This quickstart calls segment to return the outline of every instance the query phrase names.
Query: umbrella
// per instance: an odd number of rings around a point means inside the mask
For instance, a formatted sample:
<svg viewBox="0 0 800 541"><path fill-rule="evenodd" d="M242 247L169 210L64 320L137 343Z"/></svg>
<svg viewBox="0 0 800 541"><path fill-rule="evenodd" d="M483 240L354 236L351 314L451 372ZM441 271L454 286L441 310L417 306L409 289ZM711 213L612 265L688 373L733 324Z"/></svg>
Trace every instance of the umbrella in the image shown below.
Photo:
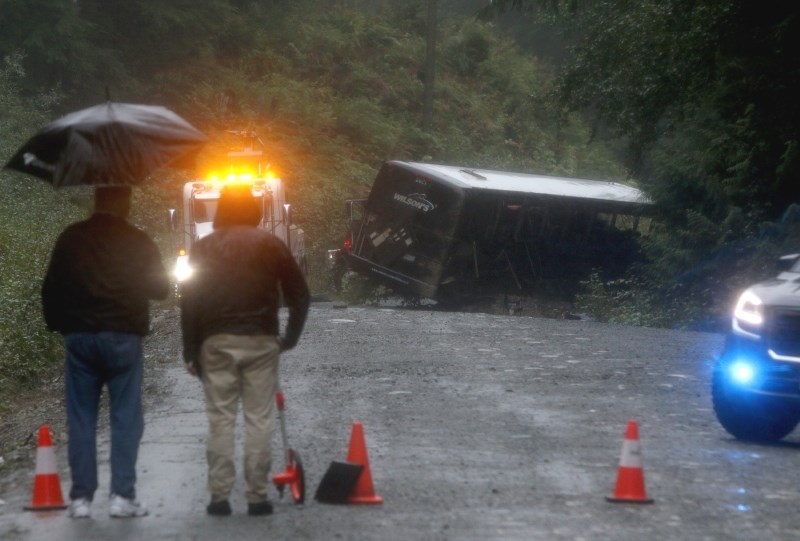
<svg viewBox="0 0 800 541"><path fill-rule="evenodd" d="M195 152L206 140L205 136L180 116L166 108L159 106L108 102L71 113L47 125L24 144L4 167L37 176L52 183L56 188L77 185L133 185L139 183L152 172L159 168Z"/></svg>

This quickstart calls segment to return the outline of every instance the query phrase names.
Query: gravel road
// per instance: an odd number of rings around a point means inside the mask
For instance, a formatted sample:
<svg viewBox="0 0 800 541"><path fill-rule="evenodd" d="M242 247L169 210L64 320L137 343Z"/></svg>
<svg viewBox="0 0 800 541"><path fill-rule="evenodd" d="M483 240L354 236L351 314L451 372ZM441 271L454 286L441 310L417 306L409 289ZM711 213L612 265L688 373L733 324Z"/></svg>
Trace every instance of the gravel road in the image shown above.
<svg viewBox="0 0 800 541"><path fill-rule="evenodd" d="M3 540L184 539L280 539L483 540L800 539L799 495L794 475L786 475L798 464L800 441L795 433L779 446L751 445L731 439L718 424L710 408L709 385L712 360L723 344L721 335L617 326L585 321L365 307L336 308L331 303L316 303L299 347L282 358L281 377L286 396L289 439L305 461L310 501L300 509L285 499L278 501L272 518L246 517L240 480L231 518L205 516L205 426L200 385L177 364L180 336L176 310L159 311L148 345L147 426L141 452L139 490L153 512L141 520L113 521L106 514L107 460L101 466L101 486L92 521L72 521L57 513L27 513L20 510L30 497L31 471L7 472L1 475L0 536ZM344 459L354 421L363 422L375 492L385 500L381 506L331 506L314 502L312 495L330 461ZM653 505L610 504L604 500L614 489L625 427L630 418L638 421L648 495L656 501ZM69 487L62 444L59 453L64 488ZM279 440L275 437L276 469L283 469Z"/></svg>

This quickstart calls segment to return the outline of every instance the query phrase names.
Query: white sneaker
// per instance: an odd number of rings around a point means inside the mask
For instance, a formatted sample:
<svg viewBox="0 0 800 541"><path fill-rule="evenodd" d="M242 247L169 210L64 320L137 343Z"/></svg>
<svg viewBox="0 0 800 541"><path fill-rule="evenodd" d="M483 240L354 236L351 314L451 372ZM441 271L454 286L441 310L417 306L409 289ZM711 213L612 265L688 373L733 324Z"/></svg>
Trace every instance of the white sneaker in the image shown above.
<svg viewBox="0 0 800 541"><path fill-rule="evenodd" d="M112 493L110 501L109 512L111 517L119 518L138 517L146 516L148 513L146 506L142 503L134 499L129 499Z"/></svg>
<svg viewBox="0 0 800 541"><path fill-rule="evenodd" d="M78 498L70 502L68 513L69 518L90 518L91 510L91 501L85 498Z"/></svg>

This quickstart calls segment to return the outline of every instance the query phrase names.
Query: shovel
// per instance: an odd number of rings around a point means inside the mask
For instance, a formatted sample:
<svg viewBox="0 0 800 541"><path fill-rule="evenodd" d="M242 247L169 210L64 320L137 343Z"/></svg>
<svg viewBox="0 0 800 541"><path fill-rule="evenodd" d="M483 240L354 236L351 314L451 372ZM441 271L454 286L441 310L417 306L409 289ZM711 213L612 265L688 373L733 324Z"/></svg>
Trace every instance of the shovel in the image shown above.
<svg viewBox="0 0 800 541"><path fill-rule="evenodd" d="M284 414L285 406L285 401L283 393L278 386L275 396L278 412L284 454L285 458L286 468L284 472L273 475L272 480L279 492L280 497L283 498L284 488L288 486L292 497L295 503L299 505L304 503L305 499L305 479L303 465L299 455L290 447L289 447Z"/></svg>

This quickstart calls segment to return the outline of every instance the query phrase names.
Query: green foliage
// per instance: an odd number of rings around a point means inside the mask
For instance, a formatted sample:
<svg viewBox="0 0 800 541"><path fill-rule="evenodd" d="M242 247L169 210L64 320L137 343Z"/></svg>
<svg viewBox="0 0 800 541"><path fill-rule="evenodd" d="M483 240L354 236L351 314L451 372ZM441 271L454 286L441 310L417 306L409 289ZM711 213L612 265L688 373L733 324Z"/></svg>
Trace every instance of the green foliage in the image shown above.
<svg viewBox="0 0 800 541"><path fill-rule="evenodd" d="M626 324L723 331L727 328L731 310L742 290L752 284L775 275L776 263L780 256L796 252L800 241L800 206L792 204L778 221L762 222L756 227L746 227L748 222L739 209L734 209L721 223L712 222L697 212L690 212L685 226L670 232L660 225L645 238L644 249L651 263L633 269L625 279L604 283L597 272L583 285L583 290L576 300L577 306L597 319Z"/></svg>
<svg viewBox="0 0 800 541"><path fill-rule="evenodd" d="M248 25L234 2L223 0L208 0L201 2L185 0L82 0L78 3L59 0L4 0L0 16L0 57L19 49L28 53L24 65L29 75L25 83L26 90L61 85L66 95L65 103L73 108L104 99L106 87L110 89L112 98L118 101L132 101L152 94L151 81L179 66L216 56L228 58L238 56L252 47L259 30L256 20Z"/></svg>
<svg viewBox="0 0 800 541"><path fill-rule="evenodd" d="M31 133L45 122L53 107L60 101L60 94L56 91L41 92L24 97L20 87L25 75L25 71L21 64L25 56L18 51L0 59L0 112L0 135L0 155L9 157L22 141L26 133Z"/></svg>
<svg viewBox="0 0 800 541"><path fill-rule="evenodd" d="M351 304L378 304L382 301L392 296L392 292L381 285L376 285L375 282L353 272L348 272L343 275L341 286L341 291L336 295L341 299Z"/></svg>
<svg viewBox="0 0 800 541"><path fill-rule="evenodd" d="M41 278L48 261L52 241L73 210L67 202L54 196L50 187L40 181L27 181L3 172L0 176L0 217L0 271L4 279L0 282L0 304L4 307L0 314L0 396L7 396L7 392L22 385L33 385L45 374L46 370L60 355L60 340L45 330L41 315L39 294ZM4 163L20 143L26 133L31 133L49 117L50 108L58 102L57 93L46 93L23 99L19 86L24 75L20 54L4 57L0 72L0 135L0 159Z"/></svg>
<svg viewBox="0 0 800 541"><path fill-rule="evenodd" d="M305 229L313 286L322 287L328 282L324 269L325 250L338 246L344 231L342 210L344 199L364 197L381 163L387 159L421 160L426 157L438 162L603 178L620 178L625 174L602 143L590 141L591 135L578 116L562 116L549 104L553 78L548 70L519 51L511 42L500 38L493 25L469 19L448 19L442 23L432 131L421 130L425 41L418 25L422 8L361 12L337 8L313 11L302 5L286 8L281 16L291 21L291 32L282 26L257 37L258 46L233 62L196 61L160 78L159 88L168 102L182 101L179 109L213 137L215 131L246 127L262 135L272 166L288 184L293 202L295 221Z"/></svg>
<svg viewBox="0 0 800 541"><path fill-rule="evenodd" d="M24 51L27 56L20 63L27 75L20 83L24 89L31 92L44 87L50 88L62 84L69 87L85 80L96 80L93 75L100 70L107 75L119 72L122 68L104 49L93 47L87 38L92 29L91 23L80 16L77 2L65 2L58 0L4 0L0 14L0 57L10 56L16 51ZM98 88L97 97L102 97L102 90Z"/></svg>
<svg viewBox="0 0 800 541"><path fill-rule="evenodd" d="M781 218L789 206L800 199L798 137L800 68L795 55L800 37L800 9L795 3L759 4L746 0L648 0L634 3L623 0L580 1L570 0L497 0L485 11L489 14L516 8L532 15L546 13L569 33L574 45L559 77L558 99L568 111L589 111L600 134L609 130L627 144L627 165L656 203L661 229L648 238L649 266L640 268L631 285L641 288L636 299L619 299L621 304L637 313L637 306L646 306L650 313L661 312L672 322L694 322L726 312L739 287L769 267L781 250L797 251L783 239L792 237ZM611 286L606 295L613 300L619 296ZM587 284L596 293L598 284Z"/></svg>
<svg viewBox="0 0 800 541"><path fill-rule="evenodd" d="M560 97L569 108L591 109L596 117L629 141L629 162L638 178L657 187L659 200L675 207L702 208L711 220L725 214L727 206L739 206L755 219L777 219L800 192L794 180L799 167L796 128L800 121L798 64L792 52L799 44L800 8L793 4L757 5L749 1L689 0L647 1L634 4L620 0L607 0L584 5L575 21L582 34L560 82ZM674 146L676 141L690 152L688 156L672 154L670 161L684 161L687 174L672 177L676 165L664 162L663 147ZM687 139L702 145L692 148Z"/></svg>
<svg viewBox="0 0 800 541"><path fill-rule="evenodd" d="M672 327L679 319L673 309L665 309L660 300L653 295L650 290L641 283L629 278L609 281L603 281L599 272L593 272L587 281L581 283L582 292L575 297L575 308L598 321L615 323L625 325L657 327Z"/></svg>
<svg viewBox="0 0 800 541"><path fill-rule="evenodd" d="M0 291L0 302L5 308L0 313L0 389L10 389L20 385L33 385L47 373L47 368L60 358L60 337L47 331L42 320L40 296L41 280L47 266L53 241L63 227L76 216L76 209L53 192L52 188L37 180L25 181L2 174L3 189L0 198L0 214L3 218L0 228L0 265L4 277Z"/></svg>

